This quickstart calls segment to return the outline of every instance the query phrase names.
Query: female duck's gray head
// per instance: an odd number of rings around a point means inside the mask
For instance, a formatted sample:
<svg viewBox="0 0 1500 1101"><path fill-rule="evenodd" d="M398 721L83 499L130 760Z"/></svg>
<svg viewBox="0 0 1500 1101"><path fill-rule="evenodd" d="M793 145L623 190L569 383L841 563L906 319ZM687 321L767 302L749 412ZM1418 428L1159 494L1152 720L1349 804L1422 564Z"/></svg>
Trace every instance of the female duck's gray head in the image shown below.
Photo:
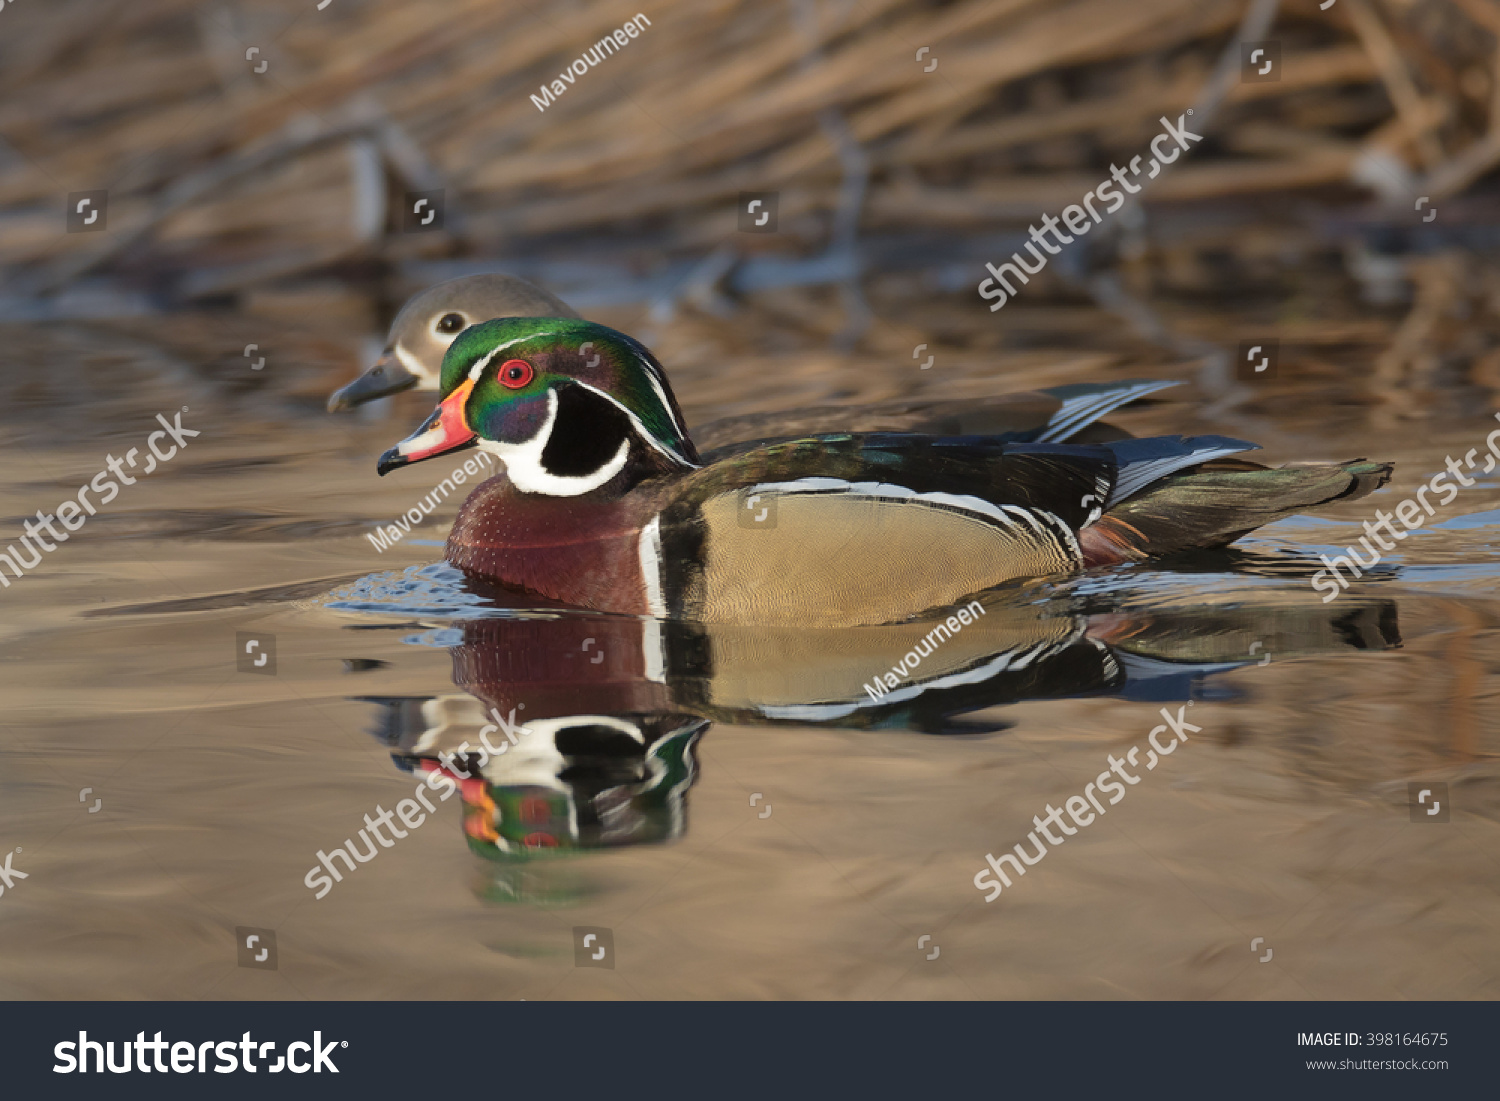
<svg viewBox="0 0 1500 1101"><path fill-rule="evenodd" d="M427 391L438 391L443 357L456 336L471 325L498 317L578 317L577 313L551 293L517 277L501 274L480 274L440 283L412 298L394 318L383 354L364 374L329 397L328 411L340 412L412 388Z"/></svg>

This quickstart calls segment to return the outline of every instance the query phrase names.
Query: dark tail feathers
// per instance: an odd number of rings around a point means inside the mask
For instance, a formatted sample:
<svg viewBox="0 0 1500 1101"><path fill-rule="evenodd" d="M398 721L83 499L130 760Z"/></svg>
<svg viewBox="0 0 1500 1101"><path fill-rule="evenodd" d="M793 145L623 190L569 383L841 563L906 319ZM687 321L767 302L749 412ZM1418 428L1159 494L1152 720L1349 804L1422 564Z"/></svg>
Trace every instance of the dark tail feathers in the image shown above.
<svg viewBox="0 0 1500 1101"><path fill-rule="evenodd" d="M1242 469L1204 469L1169 476L1109 509L1100 519L1079 534L1087 566L1146 559L1185 550L1222 547L1268 523L1338 500L1360 498L1388 483L1394 464L1359 460L1333 464L1298 464L1275 469L1244 469L1245 463L1227 462Z"/></svg>

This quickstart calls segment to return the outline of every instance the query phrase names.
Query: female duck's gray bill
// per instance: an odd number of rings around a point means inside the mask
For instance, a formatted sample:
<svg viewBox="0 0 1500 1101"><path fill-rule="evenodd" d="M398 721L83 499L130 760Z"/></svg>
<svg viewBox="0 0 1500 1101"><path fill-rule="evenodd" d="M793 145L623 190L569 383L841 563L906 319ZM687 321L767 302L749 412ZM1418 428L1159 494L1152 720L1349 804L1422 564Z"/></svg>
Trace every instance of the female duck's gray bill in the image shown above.
<svg viewBox="0 0 1500 1101"><path fill-rule="evenodd" d="M388 351L357 379L334 393L329 399L327 408L330 413L348 410L371 401L410 389L419 383L420 379L401 364L392 352Z"/></svg>

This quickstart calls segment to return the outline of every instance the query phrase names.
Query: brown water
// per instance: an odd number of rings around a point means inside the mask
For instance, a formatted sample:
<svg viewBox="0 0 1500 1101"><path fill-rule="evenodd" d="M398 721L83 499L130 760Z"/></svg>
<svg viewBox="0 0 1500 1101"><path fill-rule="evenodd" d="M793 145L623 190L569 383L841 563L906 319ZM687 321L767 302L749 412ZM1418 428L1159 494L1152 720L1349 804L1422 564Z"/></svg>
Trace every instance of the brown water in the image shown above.
<svg viewBox="0 0 1500 1101"><path fill-rule="evenodd" d="M361 349L345 328L282 330L261 373L239 354L267 323L186 318L114 327L9 327L3 334L3 541L152 432L158 412L201 432L178 457L124 492L1 597L0 849L26 877L0 895L0 996L19 998L1492 998L1500 995L1500 787L1496 781L1496 475L1482 476L1365 582L1326 606L1308 586L1309 562L1483 440L1495 425L1480 401L1407 422L1327 384L1281 387L1215 419L1190 387L1112 419L1135 431L1220 431L1263 440L1269 461L1370 456L1398 461L1398 479L1378 496L1265 529L1228 555L1017 587L985 597L986 612L925 663L923 693L875 707L859 685L897 662L927 627L814 633L660 629L631 620L504 610L436 564L455 501L383 554L363 534L410 509L449 469L445 460L379 480L374 459L424 415L428 399L410 394L365 418L322 415L321 398L352 374ZM1105 347L1022 354L950 347L930 373L909 365L899 332L877 354L765 348L685 320L652 333L693 424L726 414L912 394L956 397L1050 383L1190 371ZM475 746L491 705L525 723L514 748L413 828L318 898L303 878L372 814L410 797L438 754ZM1100 816L987 905L973 876L1134 745L1144 754L1163 707L1200 727ZM237 966L239 926L275 930L277 970ZM614 969L575 966L575 927L611 930ZM1447 786L1449 821L1412 821L1407 785ZM275 650L275 676L236 669L244 634ZM473 776L474 755L447 758Z"/></svg>

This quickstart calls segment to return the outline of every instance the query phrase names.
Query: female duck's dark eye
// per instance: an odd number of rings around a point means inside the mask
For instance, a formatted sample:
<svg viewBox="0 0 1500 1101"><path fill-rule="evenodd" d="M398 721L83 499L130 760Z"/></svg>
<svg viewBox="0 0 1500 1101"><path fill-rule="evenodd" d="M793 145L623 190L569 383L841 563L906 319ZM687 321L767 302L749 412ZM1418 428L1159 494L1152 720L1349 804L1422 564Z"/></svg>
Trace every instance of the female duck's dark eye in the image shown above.
<svg viewBox="0 0 1500 1101"><path fill-rule="evenodd" d="M452 334L459 332L467 327L466 319L459 313L448 313L439 320L436 327L439 333Z"/></svg>
<svg viewBox="0 0 1500 1101"><path fill-rule="evenodd" d="M497 374L499 381L508 388L519 389L529 384L536 375L531 364L524 360L514 359L502 364Z"/></svg>

